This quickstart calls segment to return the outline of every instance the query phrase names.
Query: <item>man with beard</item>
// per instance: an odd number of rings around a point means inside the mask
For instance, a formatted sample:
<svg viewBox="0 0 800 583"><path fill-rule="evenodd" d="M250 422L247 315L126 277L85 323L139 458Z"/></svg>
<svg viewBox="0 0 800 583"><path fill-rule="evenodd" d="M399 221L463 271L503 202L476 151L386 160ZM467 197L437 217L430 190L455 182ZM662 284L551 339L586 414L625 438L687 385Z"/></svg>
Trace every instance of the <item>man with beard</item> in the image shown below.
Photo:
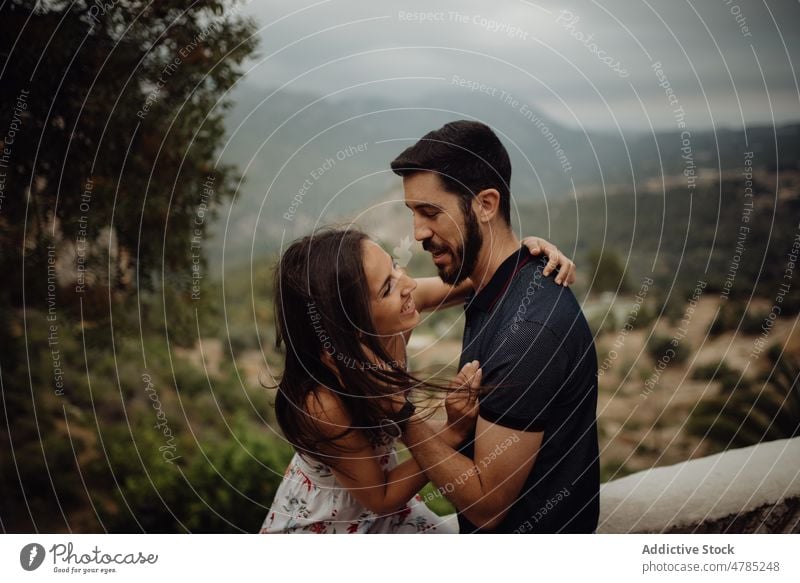
<svg viewBox="0 0 800 583"><path fill-rule="evenodd" d="M531 256L511 230L510 209L511 165L507 151L489 127L474 121L455 121L429 133L399 155L390 166L403 180L406 206L413 212L415 237L431 255L442 280L455 286L469 277L475 290L465 302L465 328L460 366L477 361L475 379L481 386L475 435L458 452L445 445L421 417L411 416L403 425L403 439L426 474L457 507L461 533L484 532L522 533L595 532L599 511L599 471L596 421L597 364L592 334L573 293L542 274L548 261Z"/></svg>

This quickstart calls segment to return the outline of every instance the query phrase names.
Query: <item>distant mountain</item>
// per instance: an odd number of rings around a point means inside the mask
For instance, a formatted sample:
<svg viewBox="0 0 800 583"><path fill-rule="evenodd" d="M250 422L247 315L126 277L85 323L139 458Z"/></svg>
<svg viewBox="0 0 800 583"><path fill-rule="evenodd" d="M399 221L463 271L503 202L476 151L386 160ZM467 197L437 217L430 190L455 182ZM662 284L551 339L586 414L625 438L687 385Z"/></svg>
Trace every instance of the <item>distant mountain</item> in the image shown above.
<svg viewBox="0 0 800 583"><path fill-rule="evenodd" d="M266 90L244 82L236 88L226 122L230 138L222 159L239 167L245 179L235 201L220 212L210 256L212 273L219 274L224 243L226 264L240 264L253 258L276 252L282 239L289 241L317 226L361 215L359 223L370 224L397 216L400 180L389 171L389 162L403 149L430 130L452 120L473 117L485 122L497 130L512 156L512 191L520 207L573 196L573 184L578 196L606 191L625 192L650 179L683 173L688 161L682 158L680 132L638 133L587 132L557 124L529 107L503 105L497 98L479 93L449 91L398 102L374 98L326 98L306 93ZM691 160L697 171L744 169L744 151L754 151L753 166L797 168L800 151L800 124L773 129L768 127L747 128L747 137L741 130L727 129L691 133Z"/></svg>

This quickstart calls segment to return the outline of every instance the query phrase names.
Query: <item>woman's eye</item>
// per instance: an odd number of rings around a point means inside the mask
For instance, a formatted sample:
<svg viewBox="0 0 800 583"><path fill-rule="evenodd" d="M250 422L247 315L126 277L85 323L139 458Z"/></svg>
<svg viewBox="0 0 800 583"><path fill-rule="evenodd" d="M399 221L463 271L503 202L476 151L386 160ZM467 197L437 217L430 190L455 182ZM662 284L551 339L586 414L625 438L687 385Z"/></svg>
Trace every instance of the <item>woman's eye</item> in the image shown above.
<svg viewBox="0 0 800 583"><path fill-rule="evenodd" d="M397 279L392 279L388 287L387 286L387 290L384 294L384 298L388 296L393 292L395 288L397 283Z"/></svg>

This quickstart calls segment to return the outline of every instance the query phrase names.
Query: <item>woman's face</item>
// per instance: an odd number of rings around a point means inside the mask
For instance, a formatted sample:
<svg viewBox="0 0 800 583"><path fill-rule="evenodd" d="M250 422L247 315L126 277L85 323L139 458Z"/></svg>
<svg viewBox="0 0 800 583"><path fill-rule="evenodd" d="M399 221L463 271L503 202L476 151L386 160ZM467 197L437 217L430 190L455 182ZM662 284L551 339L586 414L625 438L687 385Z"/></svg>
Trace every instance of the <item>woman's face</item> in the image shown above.
<svg viewBox="0 0 800 583"><path fill-rule="evenodd" d="M372 241L366 240L363 244L364 269L368 285L372 318L376 332L382 337L396 335L414 328L419 324L421 318L412 298L412 292L416 287L416 281L408 276L381 247Z"/></svg>

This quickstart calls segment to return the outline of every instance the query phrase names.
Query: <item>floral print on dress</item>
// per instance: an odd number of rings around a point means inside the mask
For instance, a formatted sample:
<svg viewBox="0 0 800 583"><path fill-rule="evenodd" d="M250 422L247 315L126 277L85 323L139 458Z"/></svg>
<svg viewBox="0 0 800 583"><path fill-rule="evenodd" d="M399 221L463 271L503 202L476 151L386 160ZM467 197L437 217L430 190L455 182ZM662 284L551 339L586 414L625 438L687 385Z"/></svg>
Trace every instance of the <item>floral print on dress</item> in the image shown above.
<svg viewBox="0 0 800 583"><path fill-rule="evenodd" d="M259 533L311 533L315 534L364 533L458 533L458 527L455 515L440 517L427 508L419 495L411 499L403 508L389 515L378 515L363 507L336 479L330 467L316 460L310 460L296 452L288 467ZM372 443L381 466L388 472L397 466L395 440L386 434L373 435Z"/></svg>

